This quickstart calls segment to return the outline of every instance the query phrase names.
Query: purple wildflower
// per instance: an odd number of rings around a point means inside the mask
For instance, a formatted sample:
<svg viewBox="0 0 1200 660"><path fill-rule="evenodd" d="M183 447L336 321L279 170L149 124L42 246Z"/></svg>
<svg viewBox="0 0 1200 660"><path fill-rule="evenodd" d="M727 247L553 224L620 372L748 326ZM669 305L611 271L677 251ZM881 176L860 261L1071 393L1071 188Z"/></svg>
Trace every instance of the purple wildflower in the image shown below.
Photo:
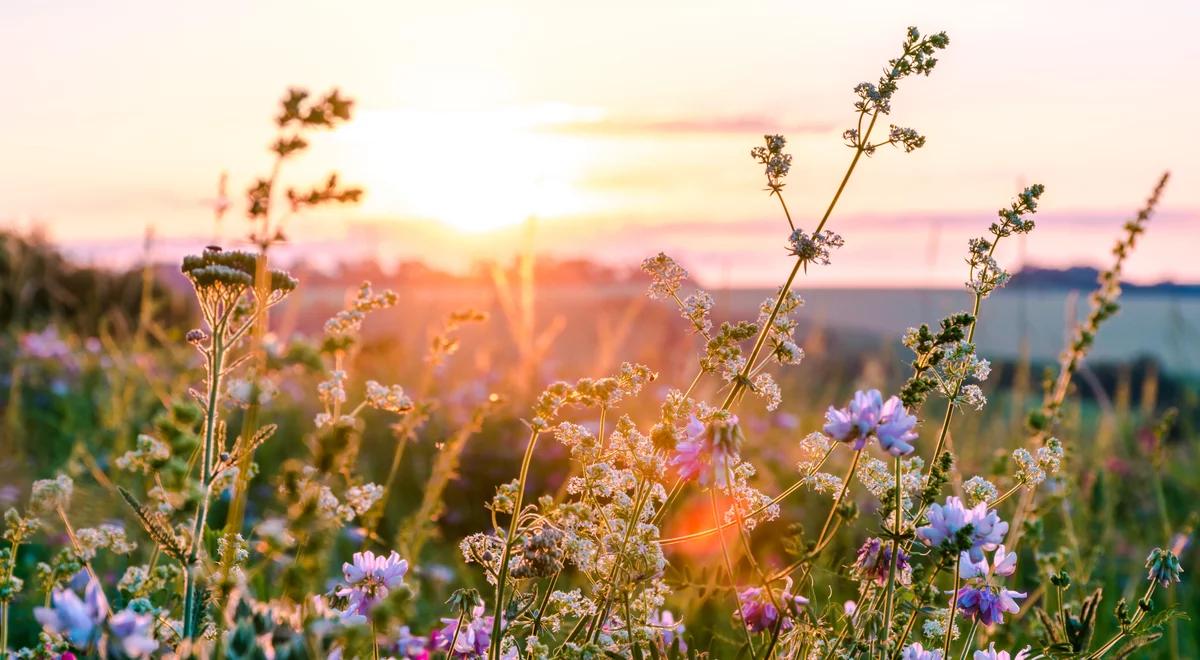
<svg viewBox="0 0 1200 660"><path fill-rule="evenodd" d="M38 607L34 609L34 617L47 631L61 635L75 648L86 648L99 638L102 624L109 611L108 605L100 586L94 581L88 581L83 600L71 589L56 589L51 593L51 607Z"/></svg>
<svg viewBox="0 0 1200 660"><path fill-rule="evenodd" d="M855 574L862 579L868 579L880 586L886 585L891 569L891 560L892 546L878 538L871 537L867 539L858 551L856 561L852 568ZM900 548L896 570L896 579L902 584L907 585L911 583L912 571L909 561L909 554Z"/></svg>
<svg viewBox="0 0 1200 660"><path fill-rule="evenodd" d="M1030 657L1030 648L1028 645L1014 656L1010 656L1009 652L1005 651L996 651L994 642L991 642L987 650L976 650L973 655L973 660L1024 660Z"/></svg>
<svg viewBox="0 0 1200 660"><path fill-rule="evenodd" d="M879 390L857 391L847 407L839 409L830 406L826 413L826 423L823 428L824 432L835 440L851 444L854 450L862 449L871 437L875 437L884 450L895 456L907 455L915 449L910 442L918 437L914 430L917 420L915 416L909 415L898 397L892 396L885 403Z"/></svg>
<svg viewBox="0 0 1200 660"><path fill-rule="evenodd" d="M387 556L377 556L370 551L353 554L353 563L348 562L343 564L343 572L347 586L338 590L337 595L347 599L347 605L341 616L345 622L364 623L371 609L388 595L391 590L401 585L408 568L408 561L402 560L394 550Z"/></svg>
<svg viewBox="0 0 1200 660"><path fill-rule="evenodd" d="M1145 565L1148 570L1148 580L1156 581L1164 588L1168 587L1174 582L1179 582L1183 570L1175 553L1170 550L1164 550L1156 547L1148 556Z"/></svg>
<svg viewBox="0 0 1200 660"><path fill-rule="evenodd" d="M419 660L428 660L429 656L428 646L430 642L426 639L412 634L409 626L401 626L398 631L397 638L393 646L394 651L398 657Z"/></svg>
<svg viewBox="0 0 1200 660"><path fill-rule="evenodd" d="M953 542L960 531L969 525L971 526L969 554L972 562L978 562L984 559L983 551L995 550L1002 541L1009 527L1008 523L1001 520L995 511L988 510L986 502L981 502L972 508L966 508L960 498L950 496L944 505L931 504L927 516L930 525L918 529L917 534L929 547L937 547Z"/></svg>
<svg viewBox="0 0 1200 660"><path fill-rule="evenodd" d="M109 628L111 633L110 644L119 647L124 657L134 658L147 657L158 649L159 644L153 637L154 616L148 613L139 613L127 608L112 616L109 622Z"/></svg>
<svg viewBox="0 0 1200 660"><path fill-rule="evenodd" d="M809 602L805 597L791 594L791 580L789 579L784 589L775 593L775 601L764 587L751 587L739 592L740 614L745 626L752 632L772 631L778 623L780 631L788 630L793 626L792 619L801 607ZM781 612L774 602L779 602L787 611L782 613L782 621L780 621Z"/></svg>
<svg viewBox="0 0 1200 660"><path fill-rule="evenodd" d="M430 645L434 650L447 652L450 658L476 658L486 655L490 646L490 637L494 620L492 616L484 616L484 606L479 606L474 609L470 618L464 621L463 629L458 630L459 619L455 618L442 618L444 627L433 632L430 639ZM455 648L449 648L452 642Z"/></svg>
<svg viewBox="0 0 1200 660"><path fill-rule="evenodd" d="M741 432L736 415L729 415L727 419L713 419L706 425L693 416L686 428L686 438L677 442L671 464L676 467L681 479L697 478L702 486L714 484L722 488L727 487L728 475L737 463L741 444Z"/></svg>
<svg viewBox="0 0 1200 660"><path fill-rule="evenodd" d="M1003 616L1005 612L1016 613L1021 609L1015 600L1025 598L1027 594L989 585L978 586L967 586L959 589L957 602L959 610L966 616L974 619L988 626L1004 622Z"/></svg>
<svg viewBox="0 0 1200 660"><path fill-rule="evenodd" d="M666 609L653 614L648 621L649 625L657 629L660 634L663 648L669 651L677 639L680 653L686 653L687 646L683 639L685 628L683 622L676 622L674 614Z"/></svg>
<svg viewBox="0 0 1200 660"><path fill-rule="evenodd" d="M913 643L904 649L901 656L901 660L942 660L943 656L943 652L938 649L926 649L919 643Z"/></svg>

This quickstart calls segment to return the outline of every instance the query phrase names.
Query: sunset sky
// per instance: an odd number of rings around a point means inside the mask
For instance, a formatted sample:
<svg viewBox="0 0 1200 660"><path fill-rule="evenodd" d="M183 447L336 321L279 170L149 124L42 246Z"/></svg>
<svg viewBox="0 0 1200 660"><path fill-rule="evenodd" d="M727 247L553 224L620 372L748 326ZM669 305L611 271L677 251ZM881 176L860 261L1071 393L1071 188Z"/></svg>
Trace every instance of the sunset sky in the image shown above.
<svg viewBox="0 0 1200 660"><path fill-rule="evenodd" d="M1139 206L1162 169L1174 172L1163 209L1128 268L1133 280L1200 280L1200 133L1196 129L1199 2L696 2L232 2L77 2L7 2L0 11L0 56L5 61L7 102L0 106L0 224L41 228L86 257L110 261L133 252L148 226L169 246L207 242L214 233L210 204L221 172L227 170L235 203L249 182L267 169L277 101L289 85L323 91L335 85L357 101L354 121L320 138L284 179L303 185L332 168L368 189L362 206L305 217L292 226L297 252L416 257L454 267L481 256L505 256L521 243L525 218L537 217L533 241L544 251L631 263L659 249L677 255L709 282L765 285L786 274L786 225L747 152L766 132L787 134L795 161L786 194L800 225L812 227L852 155L839 136L853 120L851 89L897 53L906 25L950 32L951 44L931 78L904 81L890 120L928 135L927 147L911 155L884 149L860 168L830 226L847 240L836 264L812 277L814 284L955 284L962 279L961 251L1023 184L1046 184L1039 230L1003 257L1051 265L1102 264L1124 218ZM246 232L240 206L224 222L226 243Z"/></svg>

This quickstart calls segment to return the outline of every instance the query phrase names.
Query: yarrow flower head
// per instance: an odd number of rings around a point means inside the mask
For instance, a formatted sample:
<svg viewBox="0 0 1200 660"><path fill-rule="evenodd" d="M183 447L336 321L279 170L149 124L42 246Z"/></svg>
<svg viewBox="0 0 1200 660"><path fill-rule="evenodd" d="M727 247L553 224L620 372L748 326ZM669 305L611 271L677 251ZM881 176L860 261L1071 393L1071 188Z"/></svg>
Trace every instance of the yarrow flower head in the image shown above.
<svg viewBox="0 0 1200 660"><path fill-rule="evenodd" d="M730 473L739 460L740 449L743 436L735 414L721 413L712 417L707 424L692 416L686 428L686 437L678 441L671 462L678 472L681 478L686 480L696 478L702 486L714 484L722 488L727 487Z"/></svg>
<svg viewBox="0 0 1200 660"><path fill-rule="evenodd" d="M783 152L787 140L781 135L764 135L765 146L754 147L751 151L751 157L764 166L769 190L776 192L783 186L782 179L789 173L792 160L792 156Z"/></svg>
<svg viewBox="0 0 1200 660"><path fill-rule="evenodd" d="M880 587L887 583L891 570L892 545L880 539L872 537L867 539L858 551L856 561L852 567L854 574L861 579L871 581ZM909 563L909 555L903 549L899 549L896 570L896 579L903 585L911 585L912 569Z"/></svg>
<svg viewBox="0 0 1200 660"><path fill-rule="evenodd" d="M1014 656L1010 656L1010 653L1006 651L997 651L995 648L995 642L990 642L987 650L978 650L973 653L972 660L1024 660L1030 657L1030 648L1028 645Z"/></svg>
<svg viewBox="0 0 1200 660"><path fill-rule="evenodd" d="M1183 570L1175 553L1170 550L1164 550L1160 548L1154 548L1148 556L1145 565L1148 570L1148 580L1157 581L1161 587L1169 587L1172 582L1180 582Z"/></svg>
<svg viewBox="0 0 1200 660"><path fill-rule="evenodd" d="M347 585L338 590L337 595L347 599L347 604L342 614L343 621L358 623L364 622L372 607L387 597L390 591L400 586L408 569L408 561L402 560L394 550L387 556L375 555L371 550L353 554L353 562L343 563L343 575Z"/></svg>
<svg viewBox="0 0 1200 660"><path fill-rule="evenodd" d="M832 250L844 246L844 241L841 236L831 231L827 230L810 235L802 229L796 229L790 235L788 241L788 253L796 257L807 264L829 265Z"/></svg>
<svg viewBox="0 0 1200 660"><path fill-rule="evenodd" d="M982 502L971 508L967 508L959 498L950 496L943 505L931 504L927 516L930 525L919 528L916 533L928 546L936 548L952 547L959 542L964 543L967 547L966 551L973 562L983 561L984 556L983 552L996 549L1003 540L1009 528L1008 523L1001 520L996 512L988 509L986 502Z"/></svg>
<svg viewBox="0 0 1200 660"><path fill-rule="evenodd" d="M783 589L774 593L774 600L764 587L751 587L739 592L739 614L745 626L752 632L773 631L778 624L780 631L790 630L793 625L793 620L798 614L799 608L809 603L806 598L791 593L791 580L789 579ZM774 602L779 602L785 611L781 612Z"/></svg>
<svg viewBox="0 0 1200 660"><path fill-rule="evenodd" d="M848 407L838 409L831 406L826 413L826 423L823 428L824 432L835 440L852 444L854 450L861 450L871 437L875 437L883 449L894 456L906 455L915 450L911 443L917 436L914 430L917 421L916 417L908 414L899 398L894 396L884 402L878 390L860 391L855 394Z"/></svg>

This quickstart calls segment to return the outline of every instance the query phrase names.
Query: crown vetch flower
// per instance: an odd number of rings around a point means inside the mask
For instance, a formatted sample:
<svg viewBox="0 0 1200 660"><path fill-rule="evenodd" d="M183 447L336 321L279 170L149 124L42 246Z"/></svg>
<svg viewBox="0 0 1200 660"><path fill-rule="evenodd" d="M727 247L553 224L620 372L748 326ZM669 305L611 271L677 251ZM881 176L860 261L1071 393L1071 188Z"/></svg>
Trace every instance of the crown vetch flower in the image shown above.
<svg viewBox="0 0 1200 660"><path fill-rule="evenodd" d="M337 595L347 599L347 605L342 614L343 620L349 622L364 622L372 607L387 597L391 590L400 586L408 569L408 561L404 560L393 550L388 556L376 555L370 551L355 553L352 562L343 563L343 574L347 585L338 590Z"/></svg>
<svg viewBox="0 0 1200 660"><path fill-rule="evenodd" d="M1005 612L1016 613L1021 609L1015 600L1025 598L1027 594L1010 590L1006 588L984 585L979 587L969 586L960 588L958 592L958 609L966 616L974 619L988 626L998 623L1003 623L1003 616Z"/></svg>
<svg viewBox="0 0 1200 660"><path fill-rule="evenodd" d="M970 529L967 540L971 543L968 552L972 563L984 560L983 552L996 549L1003 540L1009 526L1007 522L1001 521L996 511L988 510L987 503L982 502L971 508L966 508L960 498L949 496L944 505L931 504L927 515L929 525L917 529L917 534L929 547L941 547L955 543L960 532L970 525Z"/></svg>

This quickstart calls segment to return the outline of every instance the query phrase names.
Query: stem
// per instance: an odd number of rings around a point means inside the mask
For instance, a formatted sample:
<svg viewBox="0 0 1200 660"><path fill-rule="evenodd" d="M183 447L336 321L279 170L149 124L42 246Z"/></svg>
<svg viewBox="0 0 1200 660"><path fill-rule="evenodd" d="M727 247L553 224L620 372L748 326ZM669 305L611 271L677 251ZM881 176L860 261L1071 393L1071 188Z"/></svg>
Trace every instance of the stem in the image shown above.
<svg viewBox="0 0 1200 660"><path fill-rule="evenodd" d="M961 577L959 572L956 567L954 571L954 578L952 599L950 608L947 617L945 637L943 651L943 658L949 658L951 644L957 607L958 595L961 584Z"/></svg>
<svg viewBox="0 0 1200 660"><path fill-rule="evenodd" d="M831 539L836 527L831 528L838 508L847 493L851 481L864 450L859 448L854 454L852 461L843 480L839 493L833 502L815 546L805 555L772 576L771 581L779 580L785 578L802 565L814 558L821 552Z"/></svg>
<svg viewBox="0 0 1200 660"><path fill-rule="evenodd" d="M1101 658L1121 641L1128 634L1123 630L1115 635L1103 646L1095 652L1087 656L1086 660L1092 660ZM1157 580L1150 580L1149 584L1143 597L1139 602L1149 600L1153 594L1157 585ZM1146 611L1139 606L1138 611L1130 621L1130 628L1136 626L1144 617Z"/></svg>
<svg viewBox="0 0 1200 660"><path fill-rule="evenodd" d="M735 601L739 598L737 588L735 574L725 538L724 532L718 534L720 541L724 563L729 577L730 586L734 593ZM749 629L744 619L740 627L745 635L747 644L752 658L757 656ZM714 520L714 524L719 524L720 521L716 498L715 490L710 490L710 501Z"/></svg>
<svg viewBox="0 0 1200 660"><path fill-rule="evenodd" d="M9 616L9 600L0 601L0 653L7 654L8 648ZM15 570L15 566L19 549L19 543L11 542L11 553L8 564L5 568L4 574L5 582L10 582Z"/></svg>
<svg viewBox="0 0 1200 660"><path fill-rule="evenodd" d="M978 627L978 621L976 618L973 622L969 632L964 642L962 652L960 656L960 660L965 660L973 645L973 641Z"/></svg>
<svg viewBox="0 0 1200 660"><path fill-rule="evenodd" d="M211 469L214 456L221 376L224 370L225 350L223 336L225 325L223 319L212 328L213 334L212 347L209 353L208 394L205 422L205 431L200 470L202 496L194 520L191 546L184 566L185 574L184 609L184 638L194 639L199 636L197 601L197 578L195 570L203 540L203 532L206 525L210 498Z"/></svg>
<svg viewBox="0 0 1200 660"><path fill-rule="evenodd" d="M447 651L449 657L453 657L460 632L464 624L467 612L465 609L460 613L453 637Z"/></svg>
<svg viewBox="0 0 1200 660"><path fill-rule="evenodd" d="M504 591L509 571L508 567L512 546L523 505L523 496L534 449L540 432L534 429L531 433L522 461L513 511L508 531L506 536L497 580L494 617L489 656L495 660L499 660L500 647L502 632L502 614L504 610Z"/></svg>
<svg viewBox="0 0 1200 660"><path fill-rule="evenodd" d="M894 459L895 469L895 526L892 539L888 581L886 590L884 634L890 636L894 614L896 573L898 568L899 542L899 537L902 530L903 521L902 492L902 464L899 456Z"/></svg>
<svg viewBox="0 0 1200 660"><path fill-rule="evenodd" d="M919 600L896 646L897 652L897 658L904 647L917 619L918 610L924 605L924 601ZM932 585L938 575L943 567L943 563L938 563L935 567L926 585Z"/></svg>

